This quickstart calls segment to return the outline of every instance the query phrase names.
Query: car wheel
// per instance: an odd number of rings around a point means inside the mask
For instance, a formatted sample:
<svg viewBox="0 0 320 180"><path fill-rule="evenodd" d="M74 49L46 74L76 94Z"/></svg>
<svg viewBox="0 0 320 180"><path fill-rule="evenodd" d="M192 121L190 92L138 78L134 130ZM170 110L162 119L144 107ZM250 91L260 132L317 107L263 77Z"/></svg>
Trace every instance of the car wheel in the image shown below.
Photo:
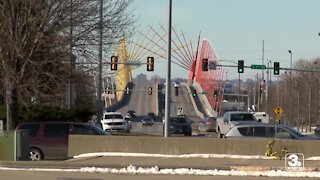
<svg viewBox="0 0 320 180"><path fill-rule="evenodd" d="M44 158L43 157L43 156L40 150L36 148L31 148L30 151L30 160L34 161L38 161Z"/></svg>
<svg viewBox="0 0 320 180"><path fill-rule="evenodd" d="M222 135L219 129L218 128L217 134L217 138L222 138L223 137L223 133Z"/></svg>

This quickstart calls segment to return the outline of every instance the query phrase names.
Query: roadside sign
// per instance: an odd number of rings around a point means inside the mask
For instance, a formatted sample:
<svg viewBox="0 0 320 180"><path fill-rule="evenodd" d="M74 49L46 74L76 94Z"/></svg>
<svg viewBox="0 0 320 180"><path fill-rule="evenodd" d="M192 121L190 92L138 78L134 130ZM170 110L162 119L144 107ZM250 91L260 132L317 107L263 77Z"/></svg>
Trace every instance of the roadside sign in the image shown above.
<svg viewBox="0 0 320 180"><path fill-rule="evenodd" d="M283 109L282 108L278 106L279 107L274 108L274 113L278 115L281 115L283 113Z"/></svg>
<svg viewBox="0 0 320 180"><path fill-rule="evenodd" d="M0 120L0 136L3 136L3 120Z"/></svg>
<svg viewBox="0 0 320 180"><path fill-rule="evenodd" d="M251 67L251 69L266 69L266 65L262 65L258 64L260 65L254 64L252 64Z"/></svg>
<svg viewBox="0 0 320 180"><path fill-rule="evenodd" d="M274 111L276 120L280 120L281 114L283 113L283 109L280 107L278 106L274 108Z"/></svg>

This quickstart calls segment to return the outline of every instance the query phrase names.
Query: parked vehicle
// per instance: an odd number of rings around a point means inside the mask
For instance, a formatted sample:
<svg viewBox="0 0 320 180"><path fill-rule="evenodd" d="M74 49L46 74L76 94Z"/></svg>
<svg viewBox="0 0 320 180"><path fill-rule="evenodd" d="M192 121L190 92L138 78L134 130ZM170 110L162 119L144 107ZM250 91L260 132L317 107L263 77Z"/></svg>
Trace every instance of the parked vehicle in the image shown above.
<svg viewBox="0 0 320 180"><path fill-rule="evenodd" d="M199 132L203 132L216 131L216 119L217 121L216 117L204 117L202 121L199 124Z"/></svg>
<svg viewBox="0 0 320 180"><path fill-rule="evenodd" d="M31 122L29 123L20 123L16 128L16 130L28 130L29 134L30 160L37 161L35 160L50 159L66 159L68 150L68 137L70 134L91 135L104 135L106 136L111 135L98 127L92 124L85 123L67 122Z"/></svg>
<svg viewBox="0 0 320 180"><path fill-rule="evenodd" d="M141 120L142 124L142 126L152 126L154 124L154 120L151 116L147 116Z"/></svg>
<svg viewBox="0 0 320 180"><path fill-rule="evenodd" d="M190 136L192 135L192 131L191 124L186 117L180 116L176 117L170 117L169 124L169 134L182 134L186 136Z"/></svg>
<svg viewBox="0 0 320 180"><path fill-rule="evenodd" d="M320 135L320 124L317 124L315 130L315 135Z"/></svg>
<svg viewBox="0 0 320 180"><path fill-rule="evenodd" d="M248 124L236 125L224 136L227 138L275 138L286 139L307 140L312 140L319 139L314 136L304 135L294 129L289 127L285 125L275 124L256 123L257 124Z"/></svg>
<svg viewBox="0 0 320 180"><path fill-rule="evenodd" d="M252 113L243 111L228 111L230 112L226 112L223 117L221 117L217 118L216 130L218 135L218 138L222 138L232 127L239 124L258 123L259 123Z"/></svg>
<svg viewBox="0 0 320 180"><path fill-rule="evenodd" d="M129 122L122 116L121 112L105 112L101 121L102 127L104 131L113 131L128 132L129 134L131 127L130 122Z"/></svg>

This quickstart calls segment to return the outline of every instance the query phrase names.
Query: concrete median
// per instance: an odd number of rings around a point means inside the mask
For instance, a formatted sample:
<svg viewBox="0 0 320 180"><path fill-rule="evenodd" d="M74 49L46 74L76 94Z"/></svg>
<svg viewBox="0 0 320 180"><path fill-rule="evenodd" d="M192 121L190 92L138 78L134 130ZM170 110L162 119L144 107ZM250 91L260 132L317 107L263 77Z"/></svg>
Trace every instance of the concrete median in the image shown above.
<svg viewBox="0 0 320 180"><path fill-rule="evenodd" d="M165 154L179 155L182 154L223 154L246 155L264 155L266 150L266 145L270 140L245 139L231 139L202 138L184 137L171 137L167 138L159 137L145 137L141 136L137 137L123 136L115 136L109 137L72 135L69 138L69 143L68 156L72 157L80 154L94 152L121 152L142 153ZM281 148L287 148L289 152L296 152L303 153L305 157L319 156L320 141L309 141L287 140L276 140L273 150L275 152L281 152Z"/></svg>

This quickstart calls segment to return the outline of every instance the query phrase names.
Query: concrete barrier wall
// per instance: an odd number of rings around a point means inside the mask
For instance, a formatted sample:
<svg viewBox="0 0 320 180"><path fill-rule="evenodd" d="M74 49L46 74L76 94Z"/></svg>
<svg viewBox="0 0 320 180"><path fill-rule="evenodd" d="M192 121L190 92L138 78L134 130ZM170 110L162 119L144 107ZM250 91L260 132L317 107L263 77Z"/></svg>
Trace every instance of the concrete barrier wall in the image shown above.
<svg viewBox="0 0 320 180"><path fill-rule="evenodd" d="M68 156L70 157L84 153L95 152L120 152L141 153L164 154L178 155L181 154L223 154L246 155L264 155L266 148L266 144L271 140L265 139L264 140L258 139L225 139L205 138L171 137L167 138L159 137L115 136L110 137L102 136L69 135L69 147ZM281 152L281 148L288 148L288 152L296 152L303 153L307 157L320 155L320 141L308 141L286 140L276 140L274 147L274 151Z"/></svg>

